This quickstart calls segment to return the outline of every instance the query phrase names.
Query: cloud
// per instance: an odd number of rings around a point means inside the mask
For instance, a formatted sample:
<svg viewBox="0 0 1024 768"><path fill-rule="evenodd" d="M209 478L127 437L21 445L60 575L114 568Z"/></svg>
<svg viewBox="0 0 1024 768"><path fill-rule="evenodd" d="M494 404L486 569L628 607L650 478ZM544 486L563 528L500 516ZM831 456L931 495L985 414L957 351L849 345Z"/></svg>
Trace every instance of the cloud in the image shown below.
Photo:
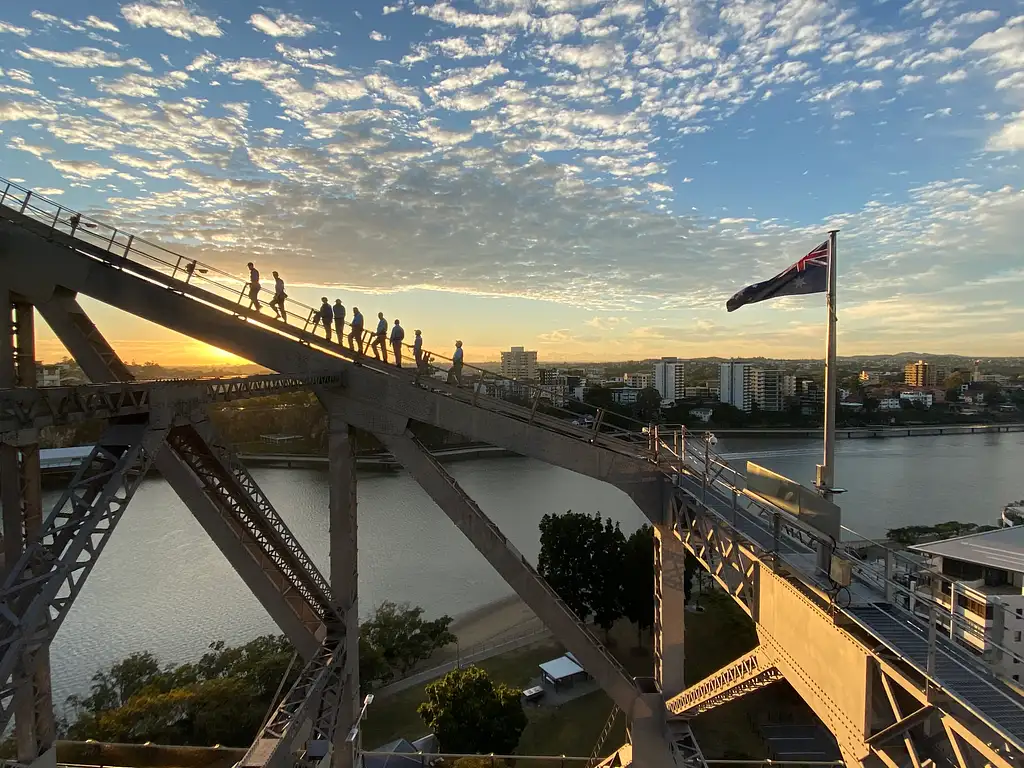
<svg viewBox="0 0 1024 768"><path fill-rule="evenodd" d="M118 68L131 67L147 72L152 70L149 64L140 58L122 59L117 55L97 48L85 47L79 48L73 51L55 51L30 47L26 49L20 49L16 52L25 59L49 62L57 67L72 68Z"/></svg>
<svg viewBox="0 0 1024 768"><path fill-rule="evenodd" d="M59 160L50 160L49 163L59 172L81 179L93 180L106 178L115 174L115 170L107 168L93 161Z"/></svg>
<svg viewBox="0 0 1024 768"><path fill-rule="evenodd" d="M945 74L938 78L938 83L943 84L950 84L963 81L967 78L967 71L960 69Z"/></svg>
<svg viewBox="0 0 1024 768"><path fill-rule="evenodd" d="M374 30L369 33L369 38L374 41L378 42L382 42L390 39L382 33L376 30Z"/></svg>
<svg viewBox="0 0 1024 768"><path fill-rule="evenodd" d="M15 136L6 144L10 148L26 152L40 158L53 151L50 147L28 144L23 138Z"/></svg>
<svg viewBox="0 0 1024 768"><path fill-rule="evenodd" d="M6 21L0 20L0 33L8 33L24 37L28 36L31 31L26 28L18 26Z"/></svg>
<svg viewBox="0 0 1024 768"><path fill-rule="evenodd" d="M1024 111L1014 116L1013 120L1007 123L993 136L987 142L985 148L989 151L1012 151L1024 149Z"/></svg>
<svg viewBox="0 0 1024 768"><path fill-rule="evenodd" d="M20 102L0 99L0 122L34 120L53 120L57 115L56 111L48 104Z"/></svg>
<svg viewBox="0 0 1024 768"><path fill-rule="evenodd" d="M193 35L204 37L220 37L224 34L215 20L195 12L182 0L149 0L129 3L121 7L121 14L130 25L139 28L151 28L162 29L169 35L186 40L191 40Z"/></svg>
<svg viewBox="0 0 1024 768"><path fill-rule="evenodd" d="M217 57L208 51L195 57L191 63L186 68L187 71L205 71L211 64L217 60Z"/></svg>
<svg viewBox="0 0 1024 768"><path fill-rule="evenodd" d="M93 28L115 33L119 33L120 29L114 24L99 18L94 15L89 15L85 21L85 25Z"/></svg>
<svg viewBox="0 0 1024 768"><path fill-rule="evenodd" d="M159 96L162 89L178 90L185 87L191 78L184 72L172 71L161 77L156 77L135 73L129 74L119 79L112 81L108 81L101 78L93 78L98 90L107 94L137 98L149 97L154 98Z"/></svg>
<svg viewBox="0 0 1024 768"><path fill-rule="evenodd" d="M36 188L35 192L43 196L49 197L58 196L64 194L66 190L59 188L47 187Z"/></svg>
<svg viewBox="0 0 1024 768"><path fill-rule="evenodd" d="M277 14L276 18L272 20L267 15L257 13L252 15L249 20L250 25L269 36L276 37L302 37L316 30L315 25L302 19L296 15L283 13Z"/></svg>

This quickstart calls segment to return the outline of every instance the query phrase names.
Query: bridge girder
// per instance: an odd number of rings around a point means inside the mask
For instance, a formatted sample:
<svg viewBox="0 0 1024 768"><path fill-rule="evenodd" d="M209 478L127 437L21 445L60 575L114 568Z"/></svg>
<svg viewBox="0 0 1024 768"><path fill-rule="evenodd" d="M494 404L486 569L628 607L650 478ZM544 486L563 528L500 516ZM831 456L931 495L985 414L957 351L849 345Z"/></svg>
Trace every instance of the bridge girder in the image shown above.
<svg viewBox="0 0 1024 768"><path fill-rule="evenodd" d="M679 490L673 507L676 534L715 580L756 623L760 653L793 687L836 738L845 763L870 766L878 763L889 768L920 767L924 757L959 760L958 768L969 768L970 753L999 768L1020 768L1023 763L1020 750L1011 746L975 715L950 698L939 695L927 681L898 670L898 662L886 658L848 630L851 622L838 621L833 607L823 602L818 594L791 576L776 554L748 543L728 521L705 507L691 494ZM710 676L706 682L739 674L749 654ZM899 739L879 744L870 740L900 722ZM696 691L687 691L667 703L671 711L699 697ZM880 710L873 686L882 686L890 703ZM894 704L896 698L918 701L918 707L911 711ZM728 695L718 700L712 690L705 703L717 705L731 699ZM750 669L752 680L762 676ZM948 738L935 738L945 730Z"/></svg>

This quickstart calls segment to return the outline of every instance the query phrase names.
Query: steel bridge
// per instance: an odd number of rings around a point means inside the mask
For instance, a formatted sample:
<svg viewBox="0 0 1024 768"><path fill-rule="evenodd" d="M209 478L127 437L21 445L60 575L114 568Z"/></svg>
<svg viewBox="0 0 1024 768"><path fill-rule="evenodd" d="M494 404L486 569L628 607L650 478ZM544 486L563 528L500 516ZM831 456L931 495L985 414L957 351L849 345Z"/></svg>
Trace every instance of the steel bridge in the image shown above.
<svg viewBox="0 0 1024 768"><path fill-rule="evenodd" d="M906 576L918 567L889 552L882 566L864 564L831 537L749 491L743 477L693 434L666 435L602 410L581 424L582 403L553 403L542 389L465 367L462 378L438 379L430 365L400 369L312 334L313 309L288 300L294 323L288 324L243 307L244 280L68 210L19 186L0 180L0 297L6 318L0 345L0 472L3 512L3 564L0 597L0 727L14 721L19 762L55 766L49 646L146 472L157 468L299 652L306 666L248 750L242 766L331 765L349 768L356 756L349 734L360 712L358 666L355 427L374 434L606 691L618 712L627 716L629 742L616 750L596 746L594 764L701 768L706 764L689 725L694 716L785 677L834 735L847 765L1023 768L1024 702L1019 690L993 673L980 658L950 641L942 628L964 622L928 596L911 597ZM610 483L628 493L655 528L655 674L651 679L631 677L472 499L414 437L412 423L429 424ZM213 403L298 389L312 389L328 413L330 569L319 571L233 450L214 430L207 411ZM77 301L80 294L253 361L279 374L226 380L137 382ZM722 670L687 687L684 675L684 555L690 551L754 621L761 645ZM40 428L100 418L107 426L53 510L42 510L38 458ZM34 309L38 311L93 384L51 389L36 387ZM849 564L853 582L841 589L828 574L834 564Z"/></svg>

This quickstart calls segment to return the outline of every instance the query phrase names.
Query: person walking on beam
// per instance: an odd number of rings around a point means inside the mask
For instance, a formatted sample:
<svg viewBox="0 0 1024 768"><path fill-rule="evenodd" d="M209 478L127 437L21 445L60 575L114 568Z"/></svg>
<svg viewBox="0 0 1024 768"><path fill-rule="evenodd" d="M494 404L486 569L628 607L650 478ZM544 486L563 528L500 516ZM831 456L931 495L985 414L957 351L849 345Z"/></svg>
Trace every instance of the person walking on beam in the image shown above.
<svg viewBox="0 0 1024 768"><path fill-rule="evenodd" d="M346 310L340 299L336 299L333 308L333 314L338 346L344 346L344 333Z"/></svg>
<svg viewBox="0 0 1024 768"><path fill-rule="evenodd" d="M350 332L348 336L348 342L350 350L357 352L357 354L362 355L364 351L363 332L364 334L364 319L358 307L353 307L353 313Z"/></svg>
<svg viewBox="0 0 1024 768"><path fill-rule="evenodd" d="M258 299L258 295L261 289L260 282L260 276L258 271L255 267L253 261L246 264L250 274L248 296L249 294L250 309L254 308L258 313L261 309L261 305Z"/></svg>
<svg viewBox="0 0 1024 768"><path fill-rule="evenodd" d="M268 305L275 311L277 316L282 322L287 323L287 314L284 306L284 302L287 297L284 281L276 270L272 272L275 282L274 296Z"/></svg>
<svg viewBox="0 0 1024 768"><path fill-rule="evenodd" d="M388 324L384 316L383 312L378 312L378 322L374 338L371 344L371 348L374 354L375 358L379 359L383 358L383 362L387 364L387 349L386 342L387 338Z"/></svg>
<svg viewBox="0 0 1024 768"><path fill-rule="evenodd" d="M400 326L400 321L396 319L392 328L390 338L396 367L402 368L402 346L404 339L404 329Z"/></svg>

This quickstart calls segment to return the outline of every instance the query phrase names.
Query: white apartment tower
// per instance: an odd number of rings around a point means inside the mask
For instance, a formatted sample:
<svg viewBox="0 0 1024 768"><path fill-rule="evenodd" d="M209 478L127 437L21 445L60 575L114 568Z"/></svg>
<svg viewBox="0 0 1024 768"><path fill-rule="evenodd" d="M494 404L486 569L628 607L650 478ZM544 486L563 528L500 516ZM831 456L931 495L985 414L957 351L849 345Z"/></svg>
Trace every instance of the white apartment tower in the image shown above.
<svg viewBox="0 0 1024 768"><path fill-rule="evenodd" d="M507 379L528 380L536 380L538 376L537 351L528 351L521 347L512 347L510 351L501 353L501 375Z"/></svg>
<svg viewBox="0 0 1024 768"><path fill-rule="evenodd" d="M663 402L668 403L685 398L685 362L675 357L663 357L654 367L653 387L658 391Z"/></svg>
<svg viewBox="0 0 1024 768"><path fill-rule="evenodd" d="M746 412L752 412L755 402L760 410L775 411L784 410L786 397L793 394L795 387L795 379L788 377L780 370L765 370L744 362L729 362L720 365L720 400Z"/></svg>
<svg viewBox="0 0 1024 768"><path fill-rule="evenodd" d="M750 363L736 362L721 363L720 370L720 398L721 402L732 405L741 410L748 412L752 411L753 397L753 367Z"/></svg>

